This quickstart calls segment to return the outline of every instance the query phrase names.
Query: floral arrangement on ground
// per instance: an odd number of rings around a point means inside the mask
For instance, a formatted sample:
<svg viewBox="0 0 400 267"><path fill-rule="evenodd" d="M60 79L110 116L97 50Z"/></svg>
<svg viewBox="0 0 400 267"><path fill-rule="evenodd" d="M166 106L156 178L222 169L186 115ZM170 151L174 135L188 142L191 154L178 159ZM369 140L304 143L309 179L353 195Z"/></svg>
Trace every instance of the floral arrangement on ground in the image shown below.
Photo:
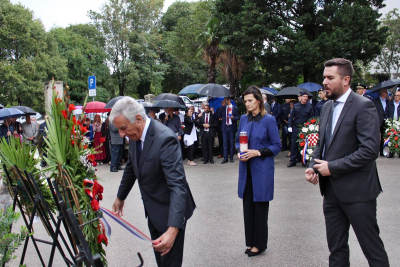
<svg viewBox="0 0 400 267"><path fill-rule="evenodd" d="M307 167L312 158L312 156L318 142L319 136L318 132L319 130L319 117L313 117L304 123L298 134L298 138L297 142L299 143L299 146L301 153L303 161L302 161Z"/></svg>
<svg viewBox="0 0 400 267"><path fill-rule="evenodd" d="M386 128L386 138L384 142L385 146L389 147L388 148L391 153L396 153L400 155L400 121L398 120L391 119L387 119L385 120Z"/></svg>

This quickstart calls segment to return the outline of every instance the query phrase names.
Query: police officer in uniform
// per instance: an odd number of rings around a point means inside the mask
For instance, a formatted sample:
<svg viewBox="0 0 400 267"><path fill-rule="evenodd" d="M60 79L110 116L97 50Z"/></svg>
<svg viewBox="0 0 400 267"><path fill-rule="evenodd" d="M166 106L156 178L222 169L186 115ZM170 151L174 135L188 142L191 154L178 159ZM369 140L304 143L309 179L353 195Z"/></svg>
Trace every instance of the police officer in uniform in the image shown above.
<svg viewBox="0 0 400 267"><path fill-rule="evenodd" d="M312 105L308 101L308 96L307 92L300 92L299 96L300 98L300 103L295 104L290 116L288 123L288 132L292 132L291 149L290 163L286 167L292 167L296 166L296 162L301 162L300 156L299 147L298 149L299 144L297 141L298 137L299 129L308 119L314 116L314 111Z"/></svg>
<svg viewBox="0 0 400 267"><path fill-rule="evenodd" d="M286 99L284 104L282 106L281 118L282 126L282 147L281 151L290 150L290 146L288 146L288 139L289 135L288 130L288 126L287 126L291 109L290 108L290 99ZM289 143L290 145L290 141L289 139Z"/></svg>
<svg viewBox="0 0 400 267"><path fill-rule="evenodd" d="M372 100L371 96L366 94L367 87L363 84L362 83L358 83L356 87L357 94L365 97L371 100Z"/></svg>
<svg viewBox="0 0 400 267"><path fill-rule="evenodd" d="M328 99L326 96L326 92L324 88L322 88L318 90L318 94L320 99L321 99L317 104L314 110L314 115L319 117L322 111L322 108L324 104L325 104Z"/></svg>

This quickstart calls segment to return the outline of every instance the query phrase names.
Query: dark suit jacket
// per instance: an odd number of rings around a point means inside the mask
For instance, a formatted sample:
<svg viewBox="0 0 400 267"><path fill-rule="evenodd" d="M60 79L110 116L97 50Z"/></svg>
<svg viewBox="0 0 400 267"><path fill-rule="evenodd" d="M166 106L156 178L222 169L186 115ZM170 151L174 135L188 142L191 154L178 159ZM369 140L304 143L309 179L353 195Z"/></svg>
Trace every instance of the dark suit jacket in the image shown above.
<svg viewBox="0 0 400 267"><path fill-rule="evenodd" d="M218 120L217 120L210 111L209 116L209 123L210 125L209 130L210 136L214 138L216 136L216 132L218 125ZM203 136L204 131L205 117L205 113L203 113L201 117L199 119L198 125L200 128L200 136Z"/></svg>
<svg viewBox="0 0 400 267"><path fill-rule="evenodd" d="M393 119L394 111L395 107L394 104L394 100L393 100L389 102L388 101L387 105L384 115L384 119L390 118ZM400 105L398 105L397 110L397 118L400 118Z"/></svg>
<svg viewBox="0 0 400 267"><path fill-rule="evenodd" d="M157 230L161 232L165 232L169 226L185 229L186 222L192 215L195 208L195 204L185 176L182 160L180 144L175 134L167 127L162 124L155 121L151 120L145 139L139 165L137 165L136 142L131 140L129 148L129 159L125 168L117 195L119 199L125 200L134 184L137 179L146 213Z"/></svg>
<svg viewBox="0 0 400 267"><path fill-rule="evenodd" d="M374 99L371 101L375 104L378 115L379 123L380 128L383 125L384 121L384 116L385 110L384 110L381 102L380 97ZM386 106L388 106L388 101L386 98Z"/></svg>
<svg viewBox="0 0 400 267"><path fill-rule="evenodd" d="M271 108L272 116L274 116L277 124L279 125L282 122L280 121L282 110L281 105L279 103L275 102L274 106L272 108L272 102L271 104Z"/></svg>
<svg viewBox="0 0 400 267"><path fill-rule="evenodd" d="M232 105L232 118L231 116L233 131L236 132L237 130L237 122L239 119L239 114L238 109L236 106ZM225 106L220 108L219 117L220 118L222 118L221 129L222 132L224 132L226 128L226 112L227 106Z"/></svg>
<svg viewBox="0 0 400 267"><path fill-rule="evenodd" d="M332 187L337 197L341 202L348 203L366 202L376 199L381 190L380 184L375 161L379 154L380 140L380 132L378 122L378 116L374 104L366 98L351 92L347 100L339 117L331 138L331 144L325 151L325 160L328 161L328 166L331 173L331 178L320 176L320 184L321 194L324 195L325 186L327 179L330 179ZM319 135L320 139L317 144L313 157L321 160L323 151L326 126L329 115L331 111L332 101L325 102L320 118ZM310 163L311 169L315 164L314 159Z"/></svg>
<svg viewBox="0 0 400 267"><path fill-rule="evenodd" d="M194 119L185 114L184 119L185 129L184 134L186 134L190 135L192 131L193 127L197 126L196 125L196 120L198 119Z"/></svg>

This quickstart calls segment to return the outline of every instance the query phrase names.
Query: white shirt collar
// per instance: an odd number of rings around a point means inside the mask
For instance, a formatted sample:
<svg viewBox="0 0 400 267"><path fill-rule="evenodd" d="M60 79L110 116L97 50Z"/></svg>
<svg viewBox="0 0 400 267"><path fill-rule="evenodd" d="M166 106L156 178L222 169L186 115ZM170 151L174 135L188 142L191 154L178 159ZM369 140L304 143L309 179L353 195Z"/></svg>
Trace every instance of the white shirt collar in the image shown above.
<svg viewBox="0 0 400 267"><path fill-rule="evenodd" d="M142 148L143 146L145 139L150 123L151 119L150 118L146 118L145 126L140 139L142 144Z"/></svg>
<svg viewBox="0 0 400 267"><path fill-rule="evenodd" d="M352 90L350 88L345 92L347 93L345 93L335 101L339 102L344 103L346 102L348 97L350 94Z"/></svg>
<svg viewBox="0 0 400 267"><path fill-rule="evenodd" d="M232 104L228 105L227 104L227 108L232 108Z"/></svg>

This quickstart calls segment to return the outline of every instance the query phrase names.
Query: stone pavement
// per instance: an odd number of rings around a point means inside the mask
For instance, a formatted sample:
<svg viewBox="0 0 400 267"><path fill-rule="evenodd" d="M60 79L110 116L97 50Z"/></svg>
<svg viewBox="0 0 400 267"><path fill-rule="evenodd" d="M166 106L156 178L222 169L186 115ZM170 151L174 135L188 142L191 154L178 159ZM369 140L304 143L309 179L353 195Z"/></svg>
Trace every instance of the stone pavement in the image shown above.
<svg viewBox="0 0 400 267"><path fill-rule="evenodd" d="M214 165L204 165L197 159L198 166L194 167L185 164L186 175L197 206L193 216L188 222L185 241L184 266L268 266L272 267L327 266L329 253L326 242L324 220L322 209L322 198L319 192L319 187L308 183L304 177L304 167L287 168L286 151L280 153L275 160L275 199L270 203L269 224L269 241L267 251L257 257L249 258L244 253L245 248L242 203L237 196L238 161L221 165L219 158ZM382 238L389 256L391 266L400 266L400 232L398 228L400 219L399 205L400 201L400 178L399 171L400 158L393 159L379 158L377 162L382 186L384 192L378 197L378 220ZM141 252L146 266L156 266L151 244L135 237L108 219L112 227L112 235L106 250L109 266L127 267L138 266L139 262L136 253ZM123 218L147 234L149 233L140 194L136 184L127 199ZM110 173L108 165L100 165L98 169L98 175L105 190L101 205L110 209L115 198L122 172ZM351 258L351 266L368 266L352 230L349 239ZM25 263L29 266L41 266L31 243ZM39 222L35 227L36 235L47 238ZM55 266L65 266L58 256ZM41 245L45 256L49 248ZM18 259L8 266L18 266ZM16 256L20 257L20 249Z"/></svg>

